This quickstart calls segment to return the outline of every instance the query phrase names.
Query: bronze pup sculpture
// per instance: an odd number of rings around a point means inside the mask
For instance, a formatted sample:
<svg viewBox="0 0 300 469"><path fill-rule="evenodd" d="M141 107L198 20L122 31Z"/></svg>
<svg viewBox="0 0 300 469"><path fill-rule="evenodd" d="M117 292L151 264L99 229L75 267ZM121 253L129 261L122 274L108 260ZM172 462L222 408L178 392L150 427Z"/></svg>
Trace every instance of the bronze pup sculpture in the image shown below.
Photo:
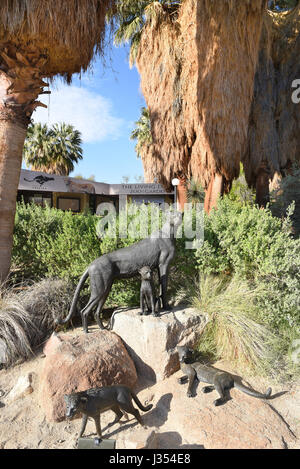
<svg viewBox="0 0 300 469"><path fill-rule="evenodd" d="M203 388L203 392L206 393L216 390L219 394L220 398L214 401L214 405L218 406L230 399L229 390L235 387L241 391L253 397L264 399L268 399L271 395L272 389L268 388L265 395L250 389L240 383L229 373L218 370L210 366L205 365L198 361L191 363L191 360L193 351L187 347L181 346L177 346L177 349L179 357L181 371L184 373L184 377L179 378L178 383L183 384L188 378L188 385L187 396L192 398L192 386L195 379L211 385Z"/></svg>
<svg viewBox="0 0 300 469"><path fill-rule="evenodd" d="M81 392L74 393L64 396L66 404L66 417L71 418L78 413L84 414L83 415L81 427L79 434L79 438L82 437L86 427L88 417L92 417L95 421L96 429L99 439L98 443L102 438L100 418L100 414L108 410L112 410L116 414L116 418L112 424L119 422L123 415L127 417L126 413L132 414L142 426L143 422L139 412L132 404L132 398L142 411L147 412L152 408L152 403L145 407L144 407L139 400L134 392L126 386L118 385L114 386L110 386L98 388L94 388Z"/></svg>
<svg viewBox="0 0 300 469"><path fill-rule="evenodd" d="M77 286L68 316L63 320L57 318L56 323L61 324L65 324L69 322L76 310L76 306L81 289L89 276L91 293L88 304L82 309L81 314L83 329L86 333L88 332L87 319L90 312L96 308L95 314L95 318L100 328L104 329L100 316L102 309L115 279L134 277L143 266L148 266L152 269L157 268L158 270L161 290L161 298L164 310L170 309L167 303L167 285L169 265L173 258L175 253L175 238L176 232L182 221L182 216L180 212L175 212L170 221L165 224L160 231L151 234L151 236L129 246L104 255L92 262L82 276Z"/></svg>
<svg viewBox="0 0 300 469"><path fill-rule="evenodd" d="M139 271L142 281L141 280L140 299L140 306L141 310L140 315L147 315L151 312L154 316L158 316L159 311L160 307L160 298L155 297L153 281L152 280L152 272L150 266L143 266ZM156 308L159 310L156 312Z"/></svg>

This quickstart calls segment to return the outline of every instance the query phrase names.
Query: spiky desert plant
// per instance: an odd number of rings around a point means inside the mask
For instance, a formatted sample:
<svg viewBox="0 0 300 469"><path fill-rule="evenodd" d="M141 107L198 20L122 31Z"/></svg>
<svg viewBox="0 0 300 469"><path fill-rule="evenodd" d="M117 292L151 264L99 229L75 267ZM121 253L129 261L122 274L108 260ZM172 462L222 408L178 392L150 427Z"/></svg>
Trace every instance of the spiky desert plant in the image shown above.
<svg viewBox="0 0 300 469"><path fill-rule="evenodd" d="M196 179L192 178L187 182L186 186L187 190L187 198L188 202L192 204L193 206L197 204L198 203L203 203L205 198L205 192L202 185L196 180Z"/></svg>
<svg viewBox="0 0 300 469"><path fill-rule="evenodd" d="M0 360L3 365L8 366L12 364L20 358L25 359L29 358L33 354L30 342L30 335L39 335L39 331L32 319L24 307L18 299L16 295L9 291L5 291L3 286L0 295L0 344L3 351L3 355Z"/></svg>

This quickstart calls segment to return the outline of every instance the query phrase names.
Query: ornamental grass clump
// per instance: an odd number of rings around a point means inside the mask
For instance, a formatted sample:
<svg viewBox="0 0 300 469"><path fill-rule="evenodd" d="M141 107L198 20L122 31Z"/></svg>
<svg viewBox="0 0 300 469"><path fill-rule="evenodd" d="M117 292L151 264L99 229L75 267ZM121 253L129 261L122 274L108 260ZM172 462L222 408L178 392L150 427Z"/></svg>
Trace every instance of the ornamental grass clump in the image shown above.
<svg viewBox="0 0 300 469"><path fill-rule="evenodd" d="M198 350L211 358L228 360L236 365L240 369L246 369L252 372L259 372L263 374L269 369L270 363L274 363L278 339L274 333L264 324L258 321L258 308L256 304L257 289L252 289L247 282L235 277L229 279L224 277L202 276L193 296L192 305L198 310L206 314L208 318L208 323L202 335Z"/></svg>
<svg viewBox="0 0 300 469"><path fill-rule="evenodd" d="M60 280L47 279L24 288L19 293L4 286L0 288L0 363L9 366L20 360L28 359L33 356L35 351L43 344L53 331L55 326L55 318L59 315L64 316L68 310L72 293L71 289L67 282Z"/></svg>

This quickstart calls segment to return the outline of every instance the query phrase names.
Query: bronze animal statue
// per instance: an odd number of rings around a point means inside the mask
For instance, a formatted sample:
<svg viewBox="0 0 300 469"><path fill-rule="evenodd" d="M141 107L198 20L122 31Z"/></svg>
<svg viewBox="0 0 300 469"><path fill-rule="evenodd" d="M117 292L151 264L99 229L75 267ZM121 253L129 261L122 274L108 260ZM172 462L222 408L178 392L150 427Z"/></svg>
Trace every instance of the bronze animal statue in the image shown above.
<svg viewBox="0 0 300 469"><path fill-rule="evenodd" d="M223 404L230 399L229 391L234 387L251 396L262 399L268 399L271 395L272 389L268 388L265 395L248 388L236 380L234 376L227 372L221 371L210 366L205 365L198 361L193 362L192 357L193 351L184 346L177 346L181 370L185 375L178 380L181 385L188 380L188 385L187 396L192 398L192 387L195 379L211 385L203 388L203 392L206 393L216 390L219 394L220 398L214 401L214 405L217 406Z"/></svg>
<svg viewBox="0 0 300 469"><path fill-rule="evenodd" d="M143 266L139 271L142 281L141 280L140 299L140 306L141 310L140 315L147 315L151 312L155 316L159 316L160 304L160 298L155 298L155 291L152 278L152 269L148 266Z"/></svg>
<svg viewBox="0 0 300 469"><path fill-rule="evenodd" d="M141 403L134 392L129 387L120 385L114 385L116 386L111 386L89 389L82 392L78 392L63 396L66 403L66 417L71 418L80 412L83 415L81 427L79 434L79 438L83 435L87 423L88 417L92 417L94 419L98 436L101 442L102 436L101 427L100 414L108 410L112 410L116 414L116 418L112 424L119 422L124 414L127 418L127 413L134 415L138 422L143 426L143 422L139 412L132 404L132 399L142 411L147 412L152 408L152 403L145 407Z"/></svg>
<svg viewBox="0 0 300 469"><path fill-rule="evenodd" d="M82 276L77 286L68 316L64 320L60 319L55 320L59 324L65 324L70 320L75 312L78 299L81 290L88 277L90 277L90 286L91 292L89 302L80 312L82 320L83 330L88 333L87 317L96 307L95 318L100 328L104 329L100 316L102 309L113 284L114 280L124 278L132 277L138 274L140 269L146 265L152 269L157 268L159 276L163 309L167 310L170 309L167 301L167 287L169 266L175 254L175 238L176 232L182 221L182 214L176 211L172 216L170 222L166 222L161 230L150 235L151 236L129 246L104 255L92 262Z"/></svg>

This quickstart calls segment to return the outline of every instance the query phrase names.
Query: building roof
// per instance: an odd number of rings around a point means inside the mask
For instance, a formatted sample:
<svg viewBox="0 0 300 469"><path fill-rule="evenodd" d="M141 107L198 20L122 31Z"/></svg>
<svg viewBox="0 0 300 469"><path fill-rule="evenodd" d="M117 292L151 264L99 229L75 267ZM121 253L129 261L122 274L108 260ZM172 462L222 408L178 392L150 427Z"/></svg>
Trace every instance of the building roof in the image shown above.
<svg viewBox="0 0 300 469"><path fill-rule="evenodd" d="M158 184L109 184L83 179L79 179L65 176L53 175L41 172L22 169L20 175L19 190L25 191L73 193L83 193L99 195L138 195L149 194L158 195L169 194L162 185Z"/></svg>

